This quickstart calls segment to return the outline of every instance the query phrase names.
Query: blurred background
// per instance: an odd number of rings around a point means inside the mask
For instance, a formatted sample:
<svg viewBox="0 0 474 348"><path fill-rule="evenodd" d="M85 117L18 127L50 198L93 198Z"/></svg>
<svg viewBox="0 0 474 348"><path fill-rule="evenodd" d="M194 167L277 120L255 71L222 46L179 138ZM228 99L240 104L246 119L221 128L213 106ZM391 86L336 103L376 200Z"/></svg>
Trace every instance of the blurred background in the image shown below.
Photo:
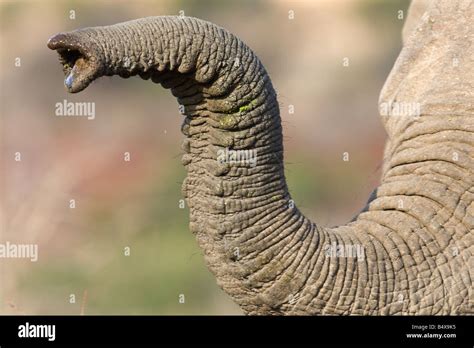
<svg viewBox="0 0 474 348"><path fill-rule="evenodd" d="M102 78L77 95L66 94L63 84L64 77L56 53L46 47L47 39L55 33L87 26L106 25L146 16L180 14L202 18L227 28L250 46L260 58L270 75L279 98L284 129L286 172L290 190L299 208L313 220L324 225L344 224L360 211L379 179L385 133L377 116L378 95L401 47L401 32L408 4L405 0L220 1L216 0L147 1L16 1L0 0L0 8L1 186L1 221L0 242L39 244L39 259L36 263L25 259L0 259L0 314L241 314L240 310L220 289L204 264L203 258L188 227L188 210L180 208L181 183L186 173L180 163L182 135L179 130L182 120L177 103L168 91L158 85L138 79ZM55 116L55 104L64 100L75 102L95 102L96 119ZM124 161L124 151L131 154L130 162ZM21 152L21 162L15 161L15 152ZM70 208L70 199L75 199L75 209ZM343 161L344 152L349 153L349 161Z"/></svg>

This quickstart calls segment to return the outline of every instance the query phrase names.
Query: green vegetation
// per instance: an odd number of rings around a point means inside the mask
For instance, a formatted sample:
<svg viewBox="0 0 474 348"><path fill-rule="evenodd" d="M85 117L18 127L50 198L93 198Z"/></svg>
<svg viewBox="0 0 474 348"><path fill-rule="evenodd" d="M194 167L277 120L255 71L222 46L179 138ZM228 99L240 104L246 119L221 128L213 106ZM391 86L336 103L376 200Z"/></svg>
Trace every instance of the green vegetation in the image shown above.
<svg viewBox="0 0 474 348"><path fill-rule="evenodd" d="M255 99L249 103L240 107L239 109L239 113L247 112L248 111L252 109L256 104L257 100Z"/></svg>

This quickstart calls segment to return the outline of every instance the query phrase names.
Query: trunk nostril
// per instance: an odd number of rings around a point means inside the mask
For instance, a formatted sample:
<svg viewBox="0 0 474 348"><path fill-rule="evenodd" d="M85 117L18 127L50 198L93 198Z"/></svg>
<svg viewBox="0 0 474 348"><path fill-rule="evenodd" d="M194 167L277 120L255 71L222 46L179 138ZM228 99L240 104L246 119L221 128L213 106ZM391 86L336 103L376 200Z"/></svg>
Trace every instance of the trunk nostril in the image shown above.
<svg viewBox="0 0 474 348"><path fill-rule="evenodd" d="M69 93L76 93L81 91L87 87L91 81L98 77L102 72L102 61L100 57L100 48L88 39L87 35L79 31L73 32L61 33L54 36L49 39L47 45L51 49L57 51L61 65L63 66L63 70L65 77L64 84Z"/></svg>
<svg viewBox="0 0 474 348"><path fill-rule="evenodd" d="M80 59L84 59L82 53L77 50L67 49L57 49L57 51L59 55L59 59L61 63L63 66L65 73L67 74L73 69L76 64Z"/></svg>

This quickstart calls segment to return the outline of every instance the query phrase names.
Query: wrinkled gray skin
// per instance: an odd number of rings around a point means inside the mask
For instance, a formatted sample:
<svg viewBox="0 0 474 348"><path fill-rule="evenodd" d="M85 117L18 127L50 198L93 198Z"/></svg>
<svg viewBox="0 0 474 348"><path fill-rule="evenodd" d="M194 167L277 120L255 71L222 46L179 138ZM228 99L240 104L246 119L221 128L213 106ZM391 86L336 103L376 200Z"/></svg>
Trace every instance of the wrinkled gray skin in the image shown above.
<svg viewBox="0 0 474 348"><path fill-rule="evenodd" d="M119 75L123 77L138 75L167 87L183 106L186 117L182 129L185 136L182 161L188 172L182 190L190 209L190 227L204 253L207 264L220 285L247 314L348 314L371 315L406 314L465 314L473 312L472 271L474 212L474 170L473 39L474 1L433 1L422 19L411 12L405 33L404 47L381 93L380 103L421 103L421 116L381 116L388 136L381 184L363 212L347 225L328 229L309 221L292 203L284 177L282 134L278 102L269 77L255 54L235 36L211 23L188 17L151 17L104 27L88 28L56 35L50 39L48 46L58 51L66 76L66 87L71 93L79 92L100 76ZM257 149L257 165L218 163L217 150L226 148L235 149ZM363 246L363 259L328 253L327 245Z"/></svg>

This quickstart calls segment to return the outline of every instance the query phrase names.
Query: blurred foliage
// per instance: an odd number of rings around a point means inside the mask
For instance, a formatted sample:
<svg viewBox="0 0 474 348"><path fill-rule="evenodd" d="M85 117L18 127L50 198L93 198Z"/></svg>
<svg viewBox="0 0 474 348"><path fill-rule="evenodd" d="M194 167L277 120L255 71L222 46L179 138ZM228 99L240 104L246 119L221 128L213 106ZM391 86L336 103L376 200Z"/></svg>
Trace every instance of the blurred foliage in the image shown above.
<svg viewBox="0 0 474 348"><path fill-rule="evenodd" d="M176 161L162 165L169 170L164 181L151 188L149 195L143 197L142 205L149 208L145 220L136 222L137 231L132 231L132 237L119 234L113 223L114 219L113 212L105 211L103 215L94 210L91 213L89 230L84 232L83 238L92 242L82 245L83 251L74 251L68 261L59 263L54 258L44 262L33 272L24 276L19 283L19 291L28 293L48 303L64 304L57 307L42 307L41 312L47 314L59 313L79 314L83 290L87 290L86 314L212 314L211 310L222 297L222 301L228 300L220 290L216 291L215 279L205 267L202 254L188 228L188 209L177 209L181 196L176 181L184 178L184 169ZM76 304L68 304L71 291L76 295ZM125 256L124 249L130 246L130 256ZM238 313L237 307L228 306L231 311ZM184 295L184 303L179 302L180 293Z"/></svg>
<svg viewBox="0 0 474 348"><path fill-rule="evenodd" d="M359 2L358 13L360 15L375 28L382 26L390 27L394 31L398 31L399 40L401 46L401 40L400 23L404 22L406 18L410 2L410 0L364 0ZM392 37L387 35L382 39L387 40L392 40ZM386 44L384 49L388 48ZM402 12L400 17L400 11Z"/></svg>

